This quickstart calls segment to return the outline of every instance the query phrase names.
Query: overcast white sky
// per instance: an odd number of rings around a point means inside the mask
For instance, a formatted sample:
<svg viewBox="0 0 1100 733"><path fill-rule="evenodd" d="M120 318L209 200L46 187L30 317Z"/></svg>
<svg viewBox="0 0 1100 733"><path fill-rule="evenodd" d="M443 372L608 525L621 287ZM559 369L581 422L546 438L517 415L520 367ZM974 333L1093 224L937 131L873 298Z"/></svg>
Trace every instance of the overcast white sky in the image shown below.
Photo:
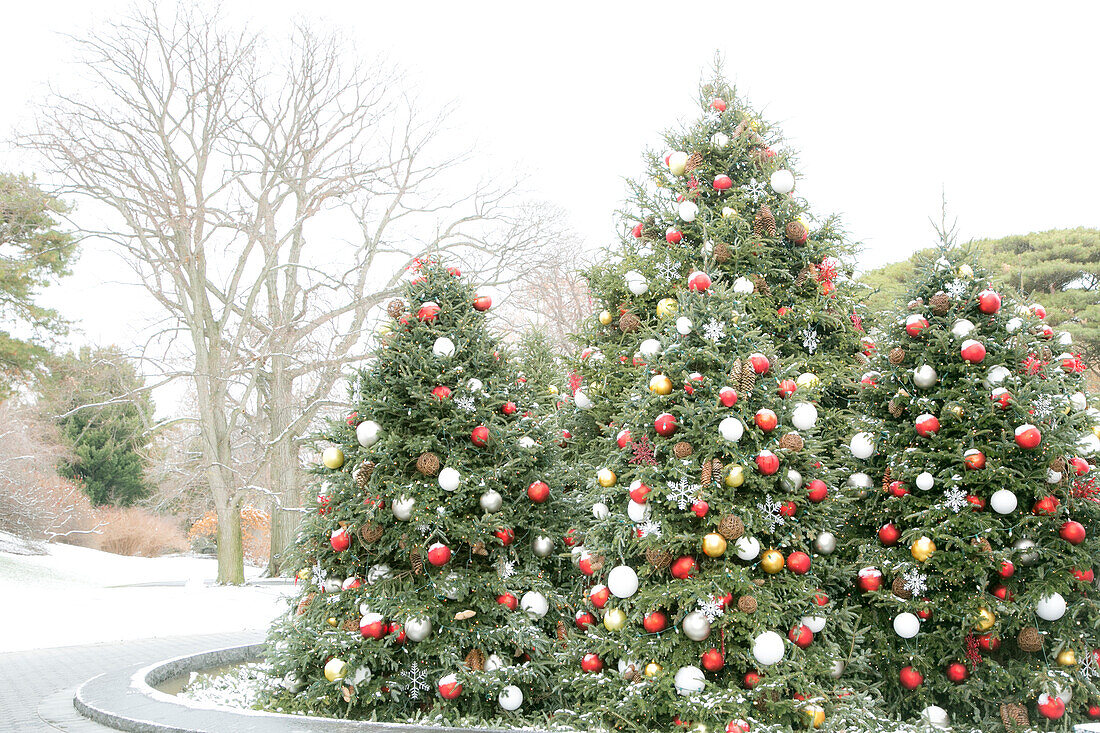
<svg viewBox="0 0 1100 733"><path fill-rule="evenodd" d="M899 259L933 240L927 217L937 214L942 185L966 238L1100 224L1100 157L1097 36L1100 3L987 3L663 2L550 3L392 2L329 0L225 0L226 14L278 32L293 16L339 25L355 38L365 53L382 52L409 72L424 103L456 101L455 144L475 141L486 151L485 168L526 171L532 192L567 209L575 227L594 248L614 238L613 212L624 196L623 178L641 171L640 153L664 128L692 113L696 83L717 49L725 55L728 74L768 118L780 122L791 145L800 151L800 189L818 213L839 212L855 240L862 242L861 270ZM6 4L0 35L0 132L19 121L48 80L63 78L70 46L61 33L82 34L130 6L120 0L37 0ZM87 340L126 344L134 332L136 290L102 284L117 281L117 264L92 247L78 263L76 276L48 297L79 323Z"/></svg>

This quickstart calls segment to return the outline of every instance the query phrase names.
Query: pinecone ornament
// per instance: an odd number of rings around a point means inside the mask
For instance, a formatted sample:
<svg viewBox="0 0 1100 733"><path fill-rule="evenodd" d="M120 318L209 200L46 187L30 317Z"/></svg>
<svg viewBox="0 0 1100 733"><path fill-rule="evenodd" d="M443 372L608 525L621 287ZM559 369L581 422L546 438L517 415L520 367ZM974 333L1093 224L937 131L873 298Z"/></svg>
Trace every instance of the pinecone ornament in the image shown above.
<svg viewBox="0 0 1100 733"><path fill-rule="evenodd" d="M801 286L810 281L816 280L818 272L816 265L810 264L803 267L796 278L796 285Z"/></svg>
<svg viewBox="0 0 1100 733"><path fill-rule="evenodd" d="M742 595L737 600L737 609L743 613L752 614L757 610L758 606L756 599L749 595Z"/></svg>
<svg viewBox="0 0 1100 733"><path fill-rule="evenodd" d="M770 294L770 289L766 280L762 274L756 274L751 277L751 279L754 285L754 292L757 294L766 296Z"/></svg>
<svg viewBox="0 0 1100 733"><path fill-rule="evenodd" d="M943 316L949 311L951 304L951 298L945 293L939 292L929 298L929 304L934 315L939 316Z"/></svg>
<svg viewBox="0 0 1100 733"><path fill-rule="evenodd" d="M770 208L766 205L762 205L754 216L753 227L753 232L757 235L767 237L774 237L777 231L777 227L775 218Z"/></svg>
<svg viewBox="0 0 1100 733"><path fill-rule="evenodd" d="M678 458L683 459L689 457L693 452L693 447L688 441L678 441L673 447L674 455Z"/></svg>
<svg viewBox="0 0 1100 733"><path fill-rule="evenodd" d="M471 547L471 551L474 555L483 556L481 557L488 556L488 551L484 542L479 541L474 543Z"/></svg>
<svg viewBox="0 0 1100 733"><path fill-rule="evenodd" d="M1042 636L1036 627L1030 626L1022 629L1019 633L1017 639L1017 645L1022 651L1032 653L1042 650L1043 646Z"/></svg>
<svg viewBox="0 0 1100 733"><path fill-rule="evenodd" d="M727 242L719 242L714 245L714 257L717 263L723 263L729 260L732 255L732 248Z"/></svg>
<svg viewBox="0 0 1100 733"><path fill-rule="evenodd" d="M438 473L440 466L440 460L436 454L429 452L425 452L418 457L416 466L419 473L426 476L433 476Z"/></svg>
<svg viewBox="0 0 1100 733"><path fill-rule="evenodd" d="M899 418L905 413L905 407L898 402L896 398L891 398L887 404L887 408L891 416L895 418Z"/></svg>
<svg viewBox="0 0 1100 733"><path fill-rule="evenodd" d="M359 623L357 620L348 618L344 620L341 626L342 630L346 632L355 632L359 631Z"/></svg>
<svg viewBox="0 0 1100 733"><path fill-rule="evenodd" d="M464 662L468 669L479 672L484 670L486 658L483 652L476 648L472 648L466 656Z"/></svg>
<svg viewBox="0 0 1100 733"><path fill-rule="evenodd" d="M369 522L360 529L360 535L365 543L372 544L380 540L383 534L383 529L380 524L373 522Z"/></svg>
<svg viewBox="0 0 1100 733"><path fill-rule="evenodd" d="M893 347L888 354L888 360L893 365L899 365L903 363L906 353L904 349L900 347Z"/></svg>
<svg viewBox="0 0 1100 733"><path fill-rule="evenodd" d="M657 570L663 570L670 566L673 559L673 554L650 547L645 550L645 557L648 563Z"/></svg>
<svg viewBox="0 0 1100 733"><path fill-rule="evenodd" d="M626 312L619 318L619 327L622 332L627 333L631 333L636 331L640 327L641 323L639 317L630 312Z"/></svg>
<svg viewBox="0 0 1100 733"><path fill-rule="evenodd" d="M405 313L406 305L404 301L400 299L392 299L387 306L387 312L390 317L394 319L397 319Z"/></svg>
<svg viewBox="0 0 1100 733"><path fill-rule="evenodd" d="M297 610L297 615L304 615L307 611L309 607L316 595L315 593L309 593L298 603Z"/></svg>
<svg viewBox="0 0 1100 733"><path fill-rule="evenodd" d="M904 579L900 577L893 579L892 586L892 591L895 596L906 601L912 597L912 593L906 589Z"/></svg>
<svg viewBox="0 0 1100 733"><path fill-rule="evenodd" d="M1018 703L1001 703L999 710L1001 719L1006 731L1016 731L1030 728L1030 721L1027 707Z"/></svg>
<svg viewBox="0 0 1100 733"><path fill-rule="evenodd" d="M778 442L779 448L795 452L801 451L804 446L804 439L798 433L792 432L782 436Z"/></svg>
<svg viewBox="0 0 1100 733"><path fill-rule="evenodd" d="M751 365L746 363L742 366L741 375L739 381L739 388L742 393L746 395L752 392L756 383L756 374Z"/></svg>
<svg viewBox="0 0 1100 733"><path fill-rule="evenodd" d="M414 575L419 575L424 573L424 564L419 548L414 548L410 553L410 565Z"/></svg>
<svg viewBox="0 0 1100 733"><path fill-rule="evenodd" d="M703 461L701 471L701 482L704 487L711 485L711 483L719 483L723 465L717 457Z"/></svg>
<svg viewBox="0 0 1100 733"><path fill-rule="evenodd" d="M718 528L718 532L728 541L733 541L743 536L745 530L745 526L742 520L734 514L726 514L721 518Z"/></svg>
<svg viewBox="0 0 1100 733"><path fill-rule="evenodd" d="M785 227L784 232L786 238L794 244L800 245L805 244L809 237L809 230L802 222L797 220L789 222Z"/></svg>
<svg viewBox="0 0 1100 733"><path fill-rule="evenodd" d="M356 486L360 490L364 490L367 486L375 468L375 463L371 461L362 461L354 470L353 476Z"/></svg>
<svg viewBox="0 0 1100 733"><path fill-rule="evenodd" d="M698 152L692 152L688 157L685 166L685 171L690 172L701 166L704 160L702 154Z"/></svg>

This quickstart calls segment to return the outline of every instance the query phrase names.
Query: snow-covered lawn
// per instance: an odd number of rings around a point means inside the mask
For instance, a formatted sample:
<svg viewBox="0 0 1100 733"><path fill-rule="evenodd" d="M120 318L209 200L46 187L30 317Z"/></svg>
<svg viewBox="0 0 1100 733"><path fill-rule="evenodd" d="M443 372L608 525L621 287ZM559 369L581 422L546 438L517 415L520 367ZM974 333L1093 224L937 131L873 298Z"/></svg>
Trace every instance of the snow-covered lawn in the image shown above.
<svg viewBox="0 0 1100 733"><path fill-rule="evenodd" d="M205 584L216 577L215 559L182 555L158 558L126 557L78 547L53 544L45 546L46 555L19 555L0 550L0 597L4 598L4 622L0 627L0 652L141 638L264 629L284 607L283 598L293 590L290 585L231 587L210 587ZM181 582L177 587L118 587L132 584ZM255 578L261 573L257 568L246 568L246 577Z"/></svg>

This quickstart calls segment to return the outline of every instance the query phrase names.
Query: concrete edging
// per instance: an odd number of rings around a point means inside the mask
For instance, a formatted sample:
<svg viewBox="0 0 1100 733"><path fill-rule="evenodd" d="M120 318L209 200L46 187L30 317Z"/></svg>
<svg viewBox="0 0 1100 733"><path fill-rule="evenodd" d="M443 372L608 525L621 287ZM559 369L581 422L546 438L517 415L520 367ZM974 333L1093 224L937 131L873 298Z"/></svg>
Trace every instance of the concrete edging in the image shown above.
<svg viewBox="0 0 1100 733"><path fill-rule="evenodd" d="M259 643L216 649L98 675L79 686L72 699L73 705L81 715L104 726L132 733L294 733L490 733L545 733L528 729L452 728L366 721L354 721L233 708L197 703L158 691L153 686L173 678L213 667L249 662L259 659L266 645Z"/></svg>

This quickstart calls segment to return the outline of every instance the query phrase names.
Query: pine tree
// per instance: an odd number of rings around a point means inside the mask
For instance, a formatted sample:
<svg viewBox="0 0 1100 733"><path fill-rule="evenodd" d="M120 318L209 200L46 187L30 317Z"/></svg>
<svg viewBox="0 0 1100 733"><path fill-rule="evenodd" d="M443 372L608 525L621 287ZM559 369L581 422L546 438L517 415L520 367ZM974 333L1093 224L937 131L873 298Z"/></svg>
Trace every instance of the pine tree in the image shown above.
<svg viewBox="0 0 1100 733"><path fill-rule="evenodd" d="M952 246L948 235L934 257L919 262L908 288L909 309L879 340L876 364L862 378L860 399L866 419L851 440L853 483L863 488L863 500L845 547L859 562L856 583L863 600L867 662L853 673L877 685L891 713L907 719L920 714L931 723L986 729L1032 724L1064 728L1100 712L1097 706L1097 632L1100 614L1093 570L1100 543L1100 506L1086 484L1091 466L1078 455L1078 442L1091 421L1082 387L1082 362L1044 320L1044 308L1022 302L1010 290L993 284L969 251Z"/></svg>
<svg viewBox="0 0 1100 733"><path fill-rule="evenodd" d="M305 523L296 547L303 587L290 611L271 631L273 669L284 683L270 695L272 706L342 717L368 717L392 721L419 719L458 724L468 720L541 721L540 709L554 706L554 652L558 645L562 603L551 581L554 554L561 532L557 436L547 434L525 405L514 372L484 323L485 302L452 270L429 261L388 309L394 323L371 364L360 372L353 398L355 410L345 421L334 420L323 437L329 444L315 473L321 482L316 511Z"/></svg>
<svg viewBox="0 0 1100 733"><path fill-rule="evenodd" d="M585 670L567 681L578 689L577 718L587 724L646 730L664 728L676 721L725 726L732 718L800 723L814 720L846 659L855 631L851 615L827 600L849 577L836 567L834 529L843 523L847 508L836 486L838 445L852 368L862 356L861 326L845 282L843 235L834 219L816 223L794 190L793 156L779 149L779 132L759 118L719 75L700 89L701 120L664 137L671 154L647 154L648 177L633 184L621 243L587 274L600 313L582 329L572 383L575 408L569 448L579 502L589 518L573 532L577 564L593 586L578 611L568 662ZM605 586L631 587L638 577L638 591L619 597Z"/></svg>

